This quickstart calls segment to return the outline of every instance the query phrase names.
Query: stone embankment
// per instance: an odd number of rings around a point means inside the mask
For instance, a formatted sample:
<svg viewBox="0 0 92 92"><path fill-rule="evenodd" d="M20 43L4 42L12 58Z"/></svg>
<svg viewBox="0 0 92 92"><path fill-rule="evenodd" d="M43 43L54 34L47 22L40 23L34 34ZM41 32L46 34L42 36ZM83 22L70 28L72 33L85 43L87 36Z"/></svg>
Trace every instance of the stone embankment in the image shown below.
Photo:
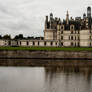
<svg viewBox="0 0 92 92"><path fill-rule="evenodd" d="M92 51L29 51L15 50L17 51L13 50L15 51L11 50L12 51L5 50L1 50L0 53L0 59L78 59L76 60L81 59L79 60L83 59L86 60L84 59L91 60L92 60Z"/></svg>

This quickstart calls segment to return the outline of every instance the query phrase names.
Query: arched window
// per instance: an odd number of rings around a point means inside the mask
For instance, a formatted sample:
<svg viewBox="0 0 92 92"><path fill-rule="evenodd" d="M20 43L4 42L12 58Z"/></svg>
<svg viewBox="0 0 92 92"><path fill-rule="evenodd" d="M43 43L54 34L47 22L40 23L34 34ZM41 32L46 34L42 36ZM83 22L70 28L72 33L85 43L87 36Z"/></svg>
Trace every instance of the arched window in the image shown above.
<svg viewBox="0 0 92 92"><path fill-rule="evenodd" d="M53 42L51 42L51 47L53 44Z"/></svg>
<svg viewBox="0 0 92 92"><path fill-rule="evenodd" d="M90 35L90 39L91 41L91 37Z"/></svg>
<svg viewBox="0 0 92 92"><path fill-rule="evenodd" d="M21 40L20 42L20 47L21 45Z"/></svg>
<svg viewBox="0 0 92 92"><path fill-rule="evenodd" d="M78 40L80 40L80 37L78 35Z"/></svg>
<svg viewBox="0 0 92 92"><path fill-rule="evenodd" d="M61 36L61 40L63 40L63 36Z"/></svg>
<svg viewBox="0 0 92 92"><path fill-rule="evenodd" d="M46 42L44 42L44 46L46 46Z"/></svg>
<svg viewBox="0 0 92 92"><path fill-rule="evenodd" d="M29 43L29 42L27 41L26 43L28 47Z"/></svg>
<svg viewBox="0 0 92 92"><path fill-rule="evenodd" d="M57 47L57 43L56 41L56 45Z"/></svg>
<svg viewBox="0 0 92 92"><path fill-rule="evenodd" d="M38 41L38 45L39 47L39 43Z"/></svg>
<svg viewBox="0 0 92 92"><path fill-rule="evenodd" d="M18 40L17 42L17 47L18 45Z"/></svg>
<svg viewBox="0 0 92 92"><path fill-rule="evenodd" d="M63 31L61 31L61 34L63 34Z"/></svg>
<svg viewBox="0 0 92 92"><path fill-rule="evenodd" d="M33 40L33 45L34 47L35 43Z"/></svg>
<svg viewBox="0 0 92 92"><path fill-rule="evenodd" d="M78 41L78 46L79 48L80 44Z"/></svg>
<svg viewBox="0 0 92 92"><path fill-rule="evenodd" d="M78 33L79 35L79 30Z"/></svg>
<svg viewBox="0 0 92 92"><path fill-rule="evenodd" d="M71 40L73 40L73 36L71 36Z"/></svg>
<svg viewBox="0 0 92 92"><path fill-rule="evenodd" d="M71 46L73 46L73 42L71 42Z"/></svg>
<svg viewBox="0 0 92 92"><path fill-rule="evenodd" d="M69 35L69 40L71 40L70 36Z"/></svg>
<svg viewBox="0 0 92 92"><path fill-rule="evenodd" d="M71 34L73 34L73 30L72 29Z"/></svg>
<svg viewBox="0 0 92 92"><path fill-rule="evenodd" d="M90 43L90 48L91 46L91 41Z"/></svg>
<svg viewBox="0 0 92 92"><path fill-rule="evenodd" d="M61 46L63 46L63 42L61 42Z"/></svg>

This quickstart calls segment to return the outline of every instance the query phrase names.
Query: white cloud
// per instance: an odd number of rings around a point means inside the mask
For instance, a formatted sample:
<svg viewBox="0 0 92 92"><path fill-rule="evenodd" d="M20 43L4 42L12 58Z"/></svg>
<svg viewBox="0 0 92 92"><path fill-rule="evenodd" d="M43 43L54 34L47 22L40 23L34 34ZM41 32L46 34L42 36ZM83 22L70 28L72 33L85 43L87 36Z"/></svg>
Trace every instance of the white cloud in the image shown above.
<svg viewBox="0 0 92 92"><path fill-rule="evenodd" d="M73 17L78 16L82 16L83 13L86 12L86 9L88 5L92 5L92 1L90 0L4 0L0 0L0 34L7 34L7 33L12 35L12 36L16 35L20 33L22 33L26 36L30 36L32 35L36 36L40 36L44 34L43 32L44 28L44 22L45 16L49 14L51 12L55 13L54 14L54 16L59 17L62 19L65 18L66 12L68 9L71 17L72 15Z"/></svg>

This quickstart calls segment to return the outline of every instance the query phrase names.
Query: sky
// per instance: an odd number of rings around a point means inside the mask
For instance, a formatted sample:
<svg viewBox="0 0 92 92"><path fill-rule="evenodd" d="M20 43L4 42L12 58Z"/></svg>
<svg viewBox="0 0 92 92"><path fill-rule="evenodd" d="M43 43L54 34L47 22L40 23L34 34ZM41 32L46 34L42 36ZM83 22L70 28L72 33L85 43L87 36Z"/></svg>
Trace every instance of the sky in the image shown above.
<svg viewBox="0 0 92 92"><path fill-rule="evenodd" d="M44 36L44 31L43 33L44 27L45 16L50 14L52 12L55 18L56 17L60 17L61 19L62 20L66 18L66 12L68 9L70 17L72 16L74 18L77 16L82 16L85 11L86 14L87 10L87 7L90 6L92 7L92 0L0 0L0 35L11 34L12 37L16 36L14 35L22 34L26 37L27 36Z"/></svg>

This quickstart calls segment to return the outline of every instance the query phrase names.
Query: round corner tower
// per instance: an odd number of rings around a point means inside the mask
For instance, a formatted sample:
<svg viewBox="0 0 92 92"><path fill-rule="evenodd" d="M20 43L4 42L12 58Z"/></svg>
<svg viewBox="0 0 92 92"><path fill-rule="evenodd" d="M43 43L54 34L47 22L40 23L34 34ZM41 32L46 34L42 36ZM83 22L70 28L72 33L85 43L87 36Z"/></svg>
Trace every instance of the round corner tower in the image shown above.
<svg viewBox="0 0 92 92"><path fill-rule="evenodd" d="M90 5L87 9L87 17L90 18L91 18L91 9Z"/></svg>

